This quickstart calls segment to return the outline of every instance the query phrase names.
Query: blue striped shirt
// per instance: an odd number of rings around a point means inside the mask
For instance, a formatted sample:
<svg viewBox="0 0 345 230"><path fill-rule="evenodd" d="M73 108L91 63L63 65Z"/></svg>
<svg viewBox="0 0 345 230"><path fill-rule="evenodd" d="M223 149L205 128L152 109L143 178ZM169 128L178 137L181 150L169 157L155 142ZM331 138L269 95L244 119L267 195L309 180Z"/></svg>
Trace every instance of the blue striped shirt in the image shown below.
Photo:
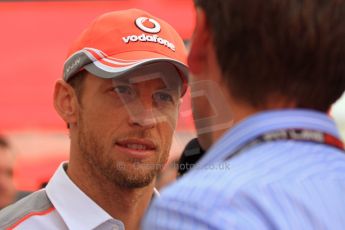
<svg viewBox="0 0 345 230"><path fill-rule="evenodd" d="M327 145L317 143L289 140L284 140L269 142L264 142L246 149L239 154L225 161L228 156L242 145L262 134L276 130L294 128L317 130L340 138L334 123L327 115L313 111L305 110L278 110L267 112L259 113L246 119L235 126L230 130L216 143L193 169L174 184L163 191L160 198L154 200L143 222L143 229L292 229L345 229L345 155L343 151Z"/></svg>

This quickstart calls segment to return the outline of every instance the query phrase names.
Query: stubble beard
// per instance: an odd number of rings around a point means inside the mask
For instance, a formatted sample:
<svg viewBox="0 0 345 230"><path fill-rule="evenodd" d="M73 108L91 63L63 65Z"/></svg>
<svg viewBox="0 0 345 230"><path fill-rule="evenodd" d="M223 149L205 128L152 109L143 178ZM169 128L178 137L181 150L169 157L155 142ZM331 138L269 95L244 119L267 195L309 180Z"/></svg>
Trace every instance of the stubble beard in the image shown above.
<svg viewBox="0 0 345 230"><path fill-rule="evenodd" d="M110 156L117 153L107 153L105 147L101 142L102 138L92 133L92 131L88 130L82 118L80 116L78 135L79 139L78 140L79 149L82 157L84 158L87 165L86 170L90 169L91 176L97 175L109 182L118 187L130 189L145 187L152 183L152 182L161 170L165 162L167 161L169 148L166 150L160 150L164 151L159 162L152 164L146 164L138 160L133 159L128 162L119 162Z"/></svg>

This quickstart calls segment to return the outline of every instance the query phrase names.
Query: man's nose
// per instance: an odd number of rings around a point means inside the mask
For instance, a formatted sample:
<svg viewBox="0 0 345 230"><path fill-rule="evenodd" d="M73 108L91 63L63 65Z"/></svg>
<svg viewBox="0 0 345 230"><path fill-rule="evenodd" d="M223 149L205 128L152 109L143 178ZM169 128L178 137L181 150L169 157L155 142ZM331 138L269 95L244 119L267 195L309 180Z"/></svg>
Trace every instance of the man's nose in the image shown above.
<svg viewBox="0 0 345 230"><path fill-rule="evenodd" d="M136 100L135 102L131 103L126 106L129 113L129 123L132 125L141 126L147 128L153 128L158 122L158 114L156 109L153 104L151 99L149 100L145 99L147 100Z"/></svg>

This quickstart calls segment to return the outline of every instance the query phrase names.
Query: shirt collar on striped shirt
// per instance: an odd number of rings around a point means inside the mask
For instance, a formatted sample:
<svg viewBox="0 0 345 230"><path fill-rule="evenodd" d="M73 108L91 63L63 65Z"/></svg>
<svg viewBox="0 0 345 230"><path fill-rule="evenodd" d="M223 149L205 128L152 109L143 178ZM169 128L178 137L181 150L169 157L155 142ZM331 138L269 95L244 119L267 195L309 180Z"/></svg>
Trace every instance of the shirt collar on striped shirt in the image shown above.
<svg viewBox="0 0 345 230"><path fill-rule="evenodd" d="M224 160L231 153L237 150L241 146L253 139L265 133L280 129L295 128L318 130L318 131L326 133L339 138L339 134L333 120L326 114L311 110L295 109L288 109L286 110L276 110L261 112L251 116L239 123L230 129L212 146L204 157L198 162L198 168Z"/></svg>

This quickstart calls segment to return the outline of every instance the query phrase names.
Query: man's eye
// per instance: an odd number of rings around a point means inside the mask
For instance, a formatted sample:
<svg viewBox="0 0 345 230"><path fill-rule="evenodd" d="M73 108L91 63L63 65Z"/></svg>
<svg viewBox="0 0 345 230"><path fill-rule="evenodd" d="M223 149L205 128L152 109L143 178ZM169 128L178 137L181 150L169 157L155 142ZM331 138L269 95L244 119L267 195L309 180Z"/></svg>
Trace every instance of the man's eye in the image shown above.
<svg viewBox="0 0 345 230"><path fill-rule="evenodd" d="M158 103L174 103L174 101L173 96L168 93L164 92L156 92L153 96L154 100Z"/></svg>
<svg viewBox="0 0 345 230"><path fill-rule="evenodd" d="M131 95L135 94L134 90L130 87L125 85L119 85L121 86L116 86L114 89L115 92L121 95L122 94Z"/></svg>
<svg viewBox="0 0 345 230"><path fill-rule="evenodd" d="M126 85L121 85L114 87L113 91L120 97L123 102L127 103L132 101L136 98L136 94L135 90L131 87Z"/></svg>

